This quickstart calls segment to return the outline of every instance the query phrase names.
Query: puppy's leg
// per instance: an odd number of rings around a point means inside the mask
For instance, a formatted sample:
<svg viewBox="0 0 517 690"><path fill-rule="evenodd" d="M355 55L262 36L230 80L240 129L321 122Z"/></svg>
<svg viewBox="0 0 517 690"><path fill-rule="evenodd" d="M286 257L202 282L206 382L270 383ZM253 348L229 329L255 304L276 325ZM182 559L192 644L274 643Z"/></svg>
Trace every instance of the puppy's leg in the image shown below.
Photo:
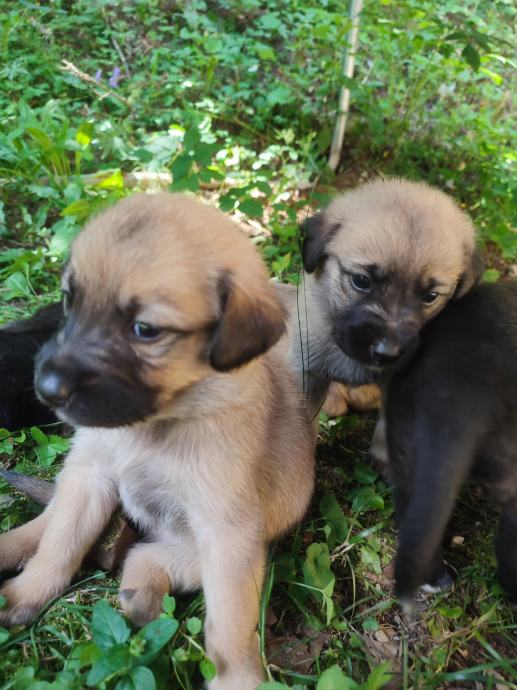
<svg viewBox="0 0 517 690"><path fill-rule="evenodd" d="M18 570L33 556L37 549L41 538L48 521L48 513L42 513L37 517L24 525L11 530L0 535L0 571Z"/></svg>
<svg viewBox="0 0 517 690"><path fill-rule="evenodd" d="M435 581L441 579L446 570L441 558L440 547L446 525L451 515L458 491L468 473L473 455L473 442L466 430L452 427L439 434L428 433L432 429L426 429L427 419L417 429L419 443L415 449L414 470L414 480L408 485L408 459L397 459L397 452L390 443L390 460L395 476L397 503L400 519L400 531L395 570L396 590L402 600L411 600L418 588L431 578ZM408 502L400 508L400 496ZM403 474L399 468L405 468Z"/></svg>
<svg viewBox="0 0 517 690"><path fill-rule="evenodd" d="M209 690L254 690L263 680L263 672L259 654L258 636L256 632L265 565L265 546L258 535L242 526L205 525L198 535L203 587L207 609L205 642L208 654L216 665L217 675L208 685Z"/></svg>
<svg viewBox="0 0 517 690"><path fill-rule="evenodd" d="M105 527L116 504L117 497L112 485L93 464L76 449L69 456L70 463L66 465L59 478L54 498L42 515L44 529L35 555L29 560L23 572L6 583L0 591L7 599L7 608L0 610L0 625L14 625L30 621L46 603L59 594L67 587L90 547Z"/></svg>
<svg viewBox="0 0 517 690"><path fill-rule="evenodd" d="M349 388L349 404L354 410L364 411L377 409L380 407L381 399L381 395L379 387L373 384L369 384L361 386Z"/></svg>
<svg viewBox="0 0 517 690"><path fill-rule="evenodd" d="M380 416L377 422L368 452L368 458L373 467L381 474L386 481L390 481L390 460L389 456L386 429L386 421L382 409L381 410Z"/></svg>
<svg viewBox="0 0 517 690"><path fill-rule="evenodd" d="M498 564L498 578L503 586L510 596L513 603L517 604L517 498L514 498L504 506L502 515L500 521L500 526L495 545Z"/></svg>
<svg viewBox="0 0 517 690"><path fill-rule="evenodd" d="M348 386L333 381L329 386L325 400L321 409L331 418L346 415L349 409L349 394L350 390Z"/></svg>
<svg viewBox="0 0 517 690"><path fill-rule="evenodd" d="M201 580L199 560L195 542L187 536L175 536L159 542L141 543L131 549L124 563L119 596L123 610L137 625L142 625L157 617L161 611L163 596L171 591L189 591L201 588Z"/></svg>

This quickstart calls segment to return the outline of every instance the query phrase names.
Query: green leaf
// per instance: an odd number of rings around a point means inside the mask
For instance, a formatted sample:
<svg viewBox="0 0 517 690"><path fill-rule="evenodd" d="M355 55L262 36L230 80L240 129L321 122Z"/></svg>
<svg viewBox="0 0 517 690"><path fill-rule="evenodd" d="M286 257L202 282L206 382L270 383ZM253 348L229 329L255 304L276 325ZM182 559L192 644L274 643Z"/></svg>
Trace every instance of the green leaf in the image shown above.
<svg viewBox="0 0 517 690"><path fill-rule="evenodd" d="M195 148L193 152L195 161L201 166L205 168L211 164L212 158L214 154L217 150L219 148L217 144L199 143Z"/></svg>
<svg viewBox="0 0 517 690"><path fill-rule="evenodd" d="M138 633L136 638L145 641L144 653L139 658L140 663L144 664L148 664L155 659L160 651L174 635L178 631L179 623L176 619L161 617L145 625Z"/></svg>
<svg viewBox="0 0 517 690"><path fill-rule="evenodd" d="M361 562L368 567L369 570L373 570L375 573L380 575L382 571L379 554L369 546L365 545L361 547Z"/></svg>
<svg viewBox="0 0 517 690"><path fill-rule="evenodd" d="M438 608L438 611L443 617L455 620L461 617L464 612L463 608L459 607L460 606L454 607L450 607L444 606Z"/></svg>
<svg viewBox="0 0 517 690"><path fill-rule="evenodd" d="M105 651L102 657L94 663L87 676L86 680L86 684L91 687L97 686L102 682L118 673L125 671L129 668L132 662L132 658L127 647L121 646L112 647L107 651Z"/></svg>
<svg viewBox="0 0 517 690"><path fill-rule="evenodd" d="M12 686L13 690L26 690L30 685L33 681L35 672L33 667L24 667L18 671L14 679Z"/></svg>
<svg viewBox="0 0 517 690"><path fill-rule="evenodd" d="M255 43L255 51L259 59L266 61L272 61L276 60L276 54L273 48L269 45L261 43Z"/></svg>
<svg viewBox="0 0 517 690"><path fill-rule="evenodd" d="M485 282L496 282L499 280L501 273L496 269L490 268L492 269L488 269L483 273L482 280Z"/></svg>
<svg viewBox="0 0 517 690"><path fill-rule="evenodd" d="M234 209L237 202L236 197L231 194L224 194L219 199L219 206L222 211L228 212Z"/></svg>
<svg viewBox="0 0 517 690"><path fill-rule="evenodd" d="M196 128L192 128L185 133L183 140L183 145L186 151L190 151L196 148L201 141L200 134L199 130Z"/></svg>
<svg viewBox="0 0 517 690"><path fill-rule="evenodd" d="M190 170L193 162L193 158L187 153L183 153L178 156L174 161L171 167L171 173L173 178L173 182L176 182L186 177Z"/></svg>
<svg viewBox="0 0 517 690"><path fill-rule="evenodd" d="M66 206L61 212L61 216L73 216L79 221L85 220L90 215L92 210L90 202L88 199L79 199Z"/></svg>
<svg viewBox="0 0 517 690"><path fill-rule="evenodd" d="M338 665L333 665L322 673L317 685L317 690L353 690L359 686L356 683L345 675Z"/></svg>
<svg viewBox="0 0 517 690"><path fill-rule="evenodd" d="M307 548L306 557L303 567L304 579L306 584L312 587L322 591L329 585L334 586L335 577L331 570L331 564L329 550L327 544L321 543L313 543ZM312 593L320 602L322 599L322 594L313 591Z"/></svg>
<svg viewBox="0 0 517 690"><path fill-rule="evenodd" d="M364 686L364 690L378 690L391 681L393 675L390 671L390 665L388 661L376 667L369 675L367 680Z"/></svg>
<svg viewBox="0 0 517 690"><path fill-rule="evenodd" d="M239 202L239 210L251 217L256 218L262 218L263 212L263 206L259 201L249 197Z"/></svg>
<svg viewBox="0 0 517 690"><path fill-rule="evenodd" d="M280 104L285 104L293 100L293 95L289 87L281 85L269 91L266 97L266 101L271 107Z"/></svg>
<svg viewBox="0 0 517 690"><path fill-rule="evenodd" d="M472 68L475 72L479 69L481 62L479 53L472 45L468 43L463 49L462 54L466 61Z"/></svg>
<svg viewBox="0 0 517 690"><path fill-rule="evenodd" d="M327 536L328 547L332 550L338 543L342 543L346 538L348 532L346 519L334 495L333 494L323 496L320 502L320 510L330 530Z"/></svg>
<svg viewBox="0 0 517 690"><path fill-rule="evenodd" d="M0 645L7 641L10 637L10 635L9 631L1 627L0 628Z"/></svg>
<svg viewBox="0 0 517 690"><path fill-rule="evenodd" d="M165 594L162 601L162 608L169 616L173 616L176 606L175 598L169 594Z"/></svg>
<svg viewBox="0 0 517 690"><path fill-rule="evenodd" d="M154 675L151 670L143 666L138 666L131 671L129 675L130 679L131 679L134 690L155 690L156 686L156 683Z"/></svg>
<svg viewBox="0 0 517 690"><path fill-rule="evenodd" d="M211 660L205 657L199 662L199 668L202 675L205 680L210 681L215 677L216 673L216 669L215 665Z"/></svg>
<svg viewBox="0 0 517 690"><path fill-rule="evenodd" d="M124 189L124 181L123 176L120 170L117 170L107 177L96 183L95 187L99 189L114 190L120 190Z"/></svg>
<svg viewBox="0 0 517 690"><path fill-rule="evenodd" d="M276 682L264 682L266 683L261 683L257 688L256 690L289 690L289 686Z"/></svg>
<svg viewBox="0 0 517 690"><path fill-rule="evenodd" d="M193 635L197 635L201 632L202 628L202 623L200 619L196 617L192 617L187 620L186 625L188 631Z"/></svg>
<svg viewBox="0 0 517 690"><path fill-rule="evenodd" d="M124 618L108 604L106 600L101 600L93 606L92 627L92 634L94 642L103 650L107 650L116 645L126 642L130 635L130 630Z"/></svg>
<svg viewBox="0 0 517 690"><path fill-rule="evenodd" d="M3 285L7 292L3 295L4 299L8 300L19 297L29 297L34 294L31 288L29 281L24 273L17 271L9 276L4 282Z"/></svg>

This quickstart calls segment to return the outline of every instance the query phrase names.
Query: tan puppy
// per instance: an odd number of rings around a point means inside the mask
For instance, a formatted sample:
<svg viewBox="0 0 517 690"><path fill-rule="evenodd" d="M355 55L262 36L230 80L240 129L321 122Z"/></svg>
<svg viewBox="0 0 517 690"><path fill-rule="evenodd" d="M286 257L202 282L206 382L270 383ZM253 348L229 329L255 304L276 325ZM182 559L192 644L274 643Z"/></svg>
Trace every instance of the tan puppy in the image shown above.
<svg viewBox="0 0 517 690"><path fill-rule="evenodd" d="M405 365L418 347L420 330L451 301L465 294L480 277L483 265L475 244L475 230L469 218L448 195L425 184L399 179L378 179L336 197L324 211L308 219L302 226L304 237L303 246L304 280L297 288L279 285L279 292L290 315L289 326L290 356L314 416L321 408L332 381L352 386L381 382L385 374ZM324 407L332 415L346 412L349 405L360 408L373 407L378 403L378 393L373 386L356 390L333 384ZM376 431L372 454L383 461L385 453L384 427L382 420Z"/></svg>
<svg viewBox="0 0 517 690"><path fill-rule="evenodd" d="M303 517L312 492L315 433L307 415L294 377L272 347L284 333L284 313L261 260L244 235L218 211L182 195L133 195L93 220L76 239L63 278L66 319L56 338L42 349L36 365L37 394L64 420L79 427L52 500L40 517L0 537L0 566L7 570L25 564L24 571L1 588L9 604L0 614L0 625L26 622L69 584L85 555L101 533L120 499L127 514L146 533L146 540L130 550L123 567L120 598L124 611L140 625L158 615L165 592L203 588L207 607L206 647L218 670L210 689L251 690L263 680L256 631L267 544Z"/></svg>

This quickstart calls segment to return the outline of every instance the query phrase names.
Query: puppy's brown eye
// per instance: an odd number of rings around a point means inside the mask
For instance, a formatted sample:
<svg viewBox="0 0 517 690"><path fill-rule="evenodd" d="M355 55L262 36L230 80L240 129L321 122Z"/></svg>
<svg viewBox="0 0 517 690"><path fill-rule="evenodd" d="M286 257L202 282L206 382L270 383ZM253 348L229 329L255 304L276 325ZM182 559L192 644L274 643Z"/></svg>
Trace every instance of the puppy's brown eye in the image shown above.
<svg viewBox="0 0 517 690"><path fill-rule="evenodd" d="M438 298L439 297L439 293L432 291L430 291L424 295L423 300L424 304L429 305L433 304Z"/></svg>
<svg viewBox="0 0 517 690"><path fill-rule="evenodd" d="M137 321L133 323L132 328L133 333L139 340L144 341L151 341L156 339L163 333L163 329L158 328L144 322Z"/></svg>
<svg viewBox="0 0 517 690"><path fill-rule="evenodd" d="M367 275L361 274L353 274L350 279L353 287L357 290L363 292L369 292L371 288L371 284L370 280Z"/></svg>

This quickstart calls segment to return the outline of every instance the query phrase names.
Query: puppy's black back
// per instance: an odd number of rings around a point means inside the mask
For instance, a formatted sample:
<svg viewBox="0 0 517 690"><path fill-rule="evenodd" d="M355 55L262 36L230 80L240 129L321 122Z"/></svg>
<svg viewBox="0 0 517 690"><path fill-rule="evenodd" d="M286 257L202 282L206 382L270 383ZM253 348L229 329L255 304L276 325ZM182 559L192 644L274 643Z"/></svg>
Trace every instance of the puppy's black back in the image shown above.
<svg viewBox="0 0 517 690"><path fill-rule="evenodd" d="M517 284L480 285L456 303L452 303L424 330L420 352L408 368L393 377L387 390L386 407L389 453L395 480L399 519L401 523L400 542L396 571L397 588L400 594L411 596L428 575L431 561L436 553L459 488L471 471L496 488L496 496L502 504L517 511Z"/></svg>
<svg viewBox="0 0 517 690"><path fill-rule="evenodd" d="M37 400L33 387L34 369L34 357L41 346L53 336L57 330L62 317L62 305L58 303L42 308L32 318L10 324L0 330L0 426L12 430L25 426L49 423L56 419L52 411Z"/></svg>

